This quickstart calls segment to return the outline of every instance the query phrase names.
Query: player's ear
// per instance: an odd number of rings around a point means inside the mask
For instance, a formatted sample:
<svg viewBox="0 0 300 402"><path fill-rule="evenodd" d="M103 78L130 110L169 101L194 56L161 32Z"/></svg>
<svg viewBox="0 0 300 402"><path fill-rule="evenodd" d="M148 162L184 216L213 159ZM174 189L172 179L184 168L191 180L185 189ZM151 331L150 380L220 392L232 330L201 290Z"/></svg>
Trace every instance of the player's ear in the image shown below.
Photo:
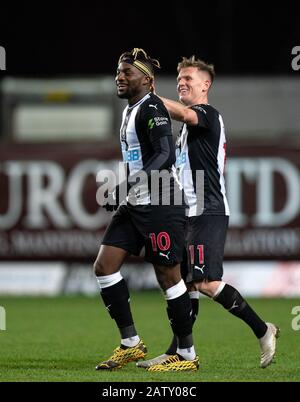
<svg viewBox="0 0 300 402"><path fill-rule="evenodd" d="M156 94L155 81L154 77L151 77L150 90L152 92L155 94Z"/></svg>
<svg viewBox="0 0 300 402"><path fill-rule="evenodd" d="M152 76L150 79L150 91L153 92L154 92L155 88L154 83L154 79Z"/></svg>
<svg viewBox="0 0 300 402"><path fill-rule="evenodd" d="M204 86L203 84L204 88L203 87L202 92L208 92L211 85L211 81L209 80L205 80L204 82Z"/></svg>
<svg viewBox="0 0 300 402"><path fill-rule="evenodd" d="M144 80L143 85L151 87L151 83L152 81L151 77L145 75L144 78Z"/></svg>

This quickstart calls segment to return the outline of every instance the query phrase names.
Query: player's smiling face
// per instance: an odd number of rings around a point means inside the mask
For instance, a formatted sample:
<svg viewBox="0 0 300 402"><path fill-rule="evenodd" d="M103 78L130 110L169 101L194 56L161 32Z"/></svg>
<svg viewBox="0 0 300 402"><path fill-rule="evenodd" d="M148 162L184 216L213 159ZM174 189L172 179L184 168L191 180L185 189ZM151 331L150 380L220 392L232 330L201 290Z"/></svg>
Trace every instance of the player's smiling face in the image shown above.
<svg viewBox="0 0 300 402"><path fill-rule="evenodd" d="M147 84L149 80L148 77L132 65L128 63L123 62L119 64L115 80L117 88L117 93L118 97L123 99L127 99L134 102L139 100L139 98L143 97L145 93L143 92L147 92Z"/></svg>
<svg viewBox="0 0 300 402"><path fill-rule="evenodd" d="M177 80L177 89L180 101L185 105L190 106L201 102L204 94L207 95L208 90L210 86L210 81L207 73L203 71L199 71L196 67L186 67L181 69L178 75Z"/></svg>

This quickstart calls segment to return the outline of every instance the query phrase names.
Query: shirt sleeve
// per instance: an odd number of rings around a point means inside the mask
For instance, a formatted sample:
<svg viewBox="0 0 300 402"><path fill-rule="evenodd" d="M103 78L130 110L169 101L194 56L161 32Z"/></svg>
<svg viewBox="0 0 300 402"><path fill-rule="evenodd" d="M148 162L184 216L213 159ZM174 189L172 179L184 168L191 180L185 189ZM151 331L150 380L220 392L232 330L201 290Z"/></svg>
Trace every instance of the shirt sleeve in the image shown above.
<svg viewBox="0 0 300 402"><path fill-rule="evenodd" d="M151 144L153 151L153 153L144 165L143 170L150 176L152 170L161 170L169 167L175 163L175 147L172 135L171 120L168 112L162 102L156 102L152 100L146 104L141 113L139 120L141 125L140 128L145 133Z"/></svg>
<svg viewBox="0 0 300 402"><path fill-rule="evenodd" d="M175 163L175 147L173 141L172 136L167 136L165 135L155 140L152 145L153 145L154 153L144 166L143 169L147 174L147 176L150 176L152 170L159 170L166 169Z"/></svg>
<svg viewBox="0 0 300 402"><path fill-rule="evenodd" d="M208 111L201 105L195 105L190 108L195 111L197 115L198 119L198 123L197 125L198 127L209 128L210 124L209 122Z"/></svg>
<svg viewBox="0 0 300 402"><path fill-rule="evenodd" d="M151 103L149 102L146 106L144 110L144 121L146 125L146 129L148 137L151 143L153 143L160 138L166 136L172 136L171 120L168 111L162 103Z"/></svg>

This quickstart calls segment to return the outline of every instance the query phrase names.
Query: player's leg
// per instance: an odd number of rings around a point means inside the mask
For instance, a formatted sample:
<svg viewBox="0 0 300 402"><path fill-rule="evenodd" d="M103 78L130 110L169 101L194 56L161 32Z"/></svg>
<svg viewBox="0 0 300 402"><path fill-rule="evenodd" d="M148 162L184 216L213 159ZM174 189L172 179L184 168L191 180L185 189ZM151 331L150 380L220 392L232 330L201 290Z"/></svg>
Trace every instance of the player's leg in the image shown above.
<svg viewBox="0 0 300 402"><path fill-rule="evenodd" d="M192 319L193 325L198 315L199 309L199 299L200 293L197 289L193 283L186 283L186 281L188 274L189 269L188 268L188 257L187 253L186 248L184 248L183 259L180 265L182 279L185 281L190 299L191 300L192 312ZM164 356L171 355L175 353L176 353L177 347L177 340L176 336L173 336L171 343L167 349ZM152 362L146 361L142 363L144 363L148 362L151 363Z"/></svg>
<svg viewBox="0 0 300 402"><path fill-rule="evenodd" d="M164 293L167 304L167 311L170 324L174 335L177 339L177 348L174 354L167 359L164 363L165 364L164 368L157 367L151 371L176 371L178 367L178 371L183 370L196 370L198 367L198 359L197 359L193 343L192 328L193 323L191 317L191 303L186 286L180 274L180 267L178 263L175 267L154 265L156 275L159 283Z"/></svg>
<svg viewBox="0 0 300 402"><path fill-rule="evenodd" d="M210 282L201 282L197 284L199 291L207 295L220 304L229 312L242 320L251 328L259 342L261 353L260 364L262 368L267 367L272 361L274 357L276 349L276 339L279 335L279 329L274 324L265 322L259 316L251 307L239 292L237 289L226 283L221 281L214 281Z"/></svg>
<svg viewBox="0 0 300 402"><path fill-rule="evenodd" d="M156 367L156 369L150 371L169 371L196 370L198 367L198 360L196 356L193 344L191 310L191 304L185 283L181 278L180 267L184 245L184 233L187 220L185 216L185 207L171 207L151 206L140 209L144 211L144 217L143 221L138 223L145 237L145 259L153 264L158 281L165 295L168 315L174 335L178 338L178 344L177 353L169 357L170 361L163 367L153 366L148 369Z"/></svg>
<svg viewBox="0 0 300 402"><path fill-rule="evenodd" d="M120 267L129 253L127 251L120 248L110 246L102 245L95 263L95 272L99 286L102 298L106 308L110 315L115 321L119 329L121 337L121 344L125 346L135 346L138 342L138 336L134 325L130 307L128 300L129 298L129 293L127 285L120 272Z"/></svg>
<svg viewBox="0 0 300 402"><path fill-rule="evenodd" d="M120 272L120 269L126 257L131 253L138 253L140 246L134 230L130 227L126 218L126 210L123 214L118 211L114 217L105 234L102 245L94 265L94 268L103 301L112 319L114 319L121 335L121 346L117 348L109 359L97 365L96 369L111 369L120 368L130 361L134 361L145 357L146 353L146 347L140 339L135 328L131 312L129 301L129 293L127 285Z"/></svg>
<svg viewBox="0 0 300 402"><path fill-rule="evenodd" d="M178 345L178 341L177 337L173 332L173 336L170 344L165 353L162 354L153 358L146 360L140 361L137 363L137 367L145 368L145 369L150 367L151 366L158 364L164 363L170 356L176 354L177 352ZM199 297L200 293L198 290L194 291L189 291L188 289L188 293L190 298L192 310L191 319L192 317L192 325L195 322L197 317L199 305Z"/></svg>
<svg viewBox="0 0 300 402"><path fill-rule="evenodd" d="M143 368L148 368L154 365L163 363L172 355L176 354L178 346L177 336L173 334L173 337L170 344L165 353L154 358L138 362L136 366ZM193 325L196 320L198 314L199 306L199 297L200 293L192 282L188 284L186 284L191 303L192 310L192 314L191 316ZM185 282L188 274L188 268L187 253L184 247L183 259L180 265L181 273L181 277Z"/></svg>
<svg viewBox="0 0 300 402"><path fill-rule="evenodd" d="M194 251L200 250L195 257L194 272L194 277L199 291L207 295L220 304L228 311L245 322L252 330L259 341L261 349L261 367L265 367L270 364L275 354L276 342L276 336L278 336L278 331L273 324L269 324L262 320L246 301L237 289L222 281L223 271L223 260L225 240L228 224L228 218L224 216L204 216L202 217L197 217L198 223L198 227L201 226L201 232L199 231L197 237L199 244L194 245Z"/></svg>

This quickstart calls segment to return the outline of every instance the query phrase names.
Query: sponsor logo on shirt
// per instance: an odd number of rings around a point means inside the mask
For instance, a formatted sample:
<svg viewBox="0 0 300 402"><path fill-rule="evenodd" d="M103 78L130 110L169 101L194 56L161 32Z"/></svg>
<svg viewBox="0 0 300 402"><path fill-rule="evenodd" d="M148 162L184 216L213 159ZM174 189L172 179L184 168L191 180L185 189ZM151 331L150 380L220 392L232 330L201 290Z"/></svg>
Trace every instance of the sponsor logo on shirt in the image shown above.
<svg viewBox="0 0 300 402"><path fill-rule="evenodd" d="M123 155L123 160L126 162L132 162L140 160L140 150L138 149L133 149L131 150L126 151L124 150L122 151Z"/></svg>
<svg viewBox="0 0 300 402"><path fill-rule="evenodd" d="M178 152L179 150L178 148L176 151L176 167L178 167L186 163L186 152Z"/></svg>
<svg viewBox="0 0 300 402"><path fill-rule="evenodd" d="M148 127L151 131L153 129L154 125L159 126L163 125L167 125L169 120L168 119L167 117L155 117L150 119L149 119L148 123Z"/></svg>
<svg viewBox="0 0 300 402"><path fill-rule="evenodd" d="M169 124L168 123L168 118L166 117L154 117L154 119L156 126L165 125Z"/></svg>

